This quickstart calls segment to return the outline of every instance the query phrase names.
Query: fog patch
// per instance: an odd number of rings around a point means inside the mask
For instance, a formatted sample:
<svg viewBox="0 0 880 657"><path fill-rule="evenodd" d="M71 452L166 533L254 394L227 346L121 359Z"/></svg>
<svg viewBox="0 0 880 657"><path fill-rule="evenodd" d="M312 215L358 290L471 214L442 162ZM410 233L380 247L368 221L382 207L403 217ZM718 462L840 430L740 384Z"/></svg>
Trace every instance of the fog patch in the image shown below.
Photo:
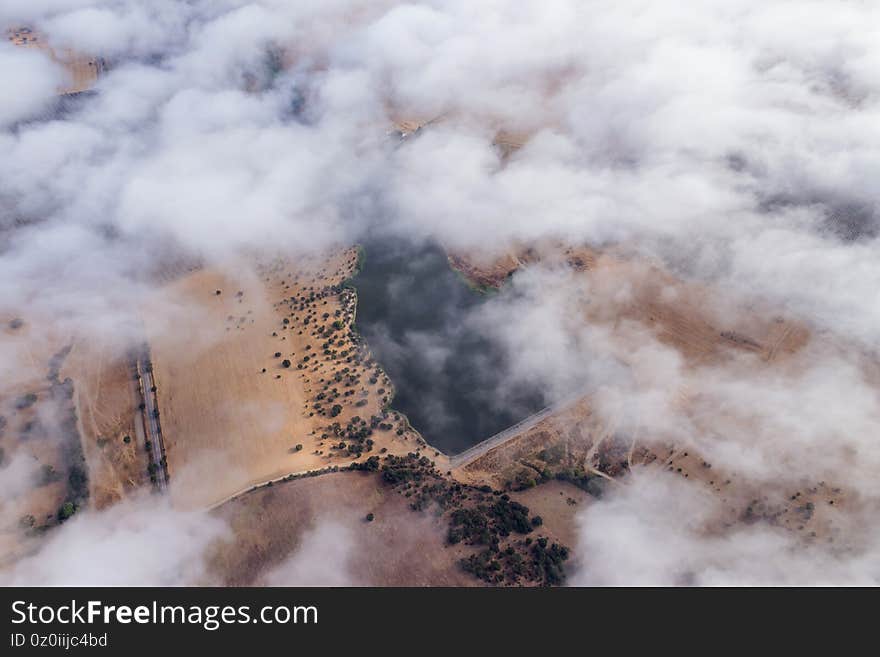
<svg viewBox="0 0 880 657"><path fill-rule="evenodd" d="M51 533L35 554L22 559L0 575L0 581L7 586L162 586L203 584L205 575L204 551L214 541L225 536L228 530L222 521L200 512L183 512L172 509L166 502L145 496L135 500L127 500L101 512L89 511L80 512Z"/></svg>
<svg viewBox="0 0 880 657"><path fill-rule="evenodd" d="M351 571L351 559L354 548L354 536L352 530L339 522L325 519L303 535L300 545L293 554L282 563L265 575L265 583L269 586L353 586L358 585L358 580Z"/></svg>
<svg viewBox="0 0 880 657"><path fill-rule="evenodd" d="M572 575L570 584L577 586L658 586L700 585L705 586L764 585L876 585L880 580L880 570L876 565L880 549L880 536L874 527L863 527L866 543L853 550L804 545L791 532L761 524L720 527L721 502L687 482L656 470L637 470L626 486L608 488L602 499L594 502L578 515L579 532L578 557L582 567Z"/></svg>

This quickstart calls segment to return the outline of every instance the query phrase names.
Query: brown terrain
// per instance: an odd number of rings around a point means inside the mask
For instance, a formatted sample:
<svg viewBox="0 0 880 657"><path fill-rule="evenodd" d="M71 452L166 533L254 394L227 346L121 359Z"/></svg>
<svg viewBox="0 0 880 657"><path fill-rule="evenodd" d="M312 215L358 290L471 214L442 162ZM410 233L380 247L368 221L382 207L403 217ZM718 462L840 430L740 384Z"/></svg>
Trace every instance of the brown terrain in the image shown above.
<svg viewBox="0 0 880 657"><path fill-rule="evenodd" d="M685 375L668 391L673 413L686 417L711 435L748 426L749 418L718 414L712 403L688 378L705 367L723 367L742 374L768 372L784 375L799 371L810 358L811 331L808 326L773 312L768 308L720 297L717 291L682 282L658 266L614 253L599 253L591 249L554 246L542 253L537 249L515 251L488 263L462 255L450 256L450 262L482 285L493 285L509 277L518 262L563 263L588 284L581 308L585 323L610 329L610 347L618 359L631 367L638 387L639 369L631 355L635 339L645 330L682 358ZM723 501L726 516L718 519L717 531L741 522L765 522L794 531L807 543L819 540L833 542L840 534L848 497L840 483L805 481L794 473L790 480L769 482L750 479L747 473L723 472L668 433L621 414L602 413L589 395L451 473L462 482L484 482L508 490L542 490L548 481L563 479L598 497L610 486L620 485L634 466L658 467L703 487Z"/></svg>
<svg viewBox="0 0 880 657"><path fill-rule="evenodd" d="M346 248L325 259L292 263L278 260L255 266L235 262L225 275L215 268L191 272L162 290L161 308L147 309L149 333L174 503L186 507L212 507L232 524L235 537L214 551L215 570L228 583L262 582L269 571L298 549L303 534L324 518L344 523L358 547L357 583L412 583L441 585L480 581L466 578L458 560L481 555L488 540L500 540L512 553L525 555L521 573L509 582L540 583L546 578L533 553L532 538L510 538L503 519L489 520L488 534L473 540L466 535L449 546L446 534L456 509L490 514L526 495L549 516L540 534L550 547L572 534L570 519L587 494L568 483L553 484L554 497L544 501L531 492L515 492L501 500L482 484L461 484L442 474L447 457L429 448L397 412L382 410L393 398L393 385L351 328L356 310L355 292L343 286L357 265L358 251ZM485 582L496 578L478 562L474 569ZM344 472L353 464L367 472ZM374 513L373 522L363 520L366 513Z"/></svg>
<svg viewBox="0 0 880 657"><path fill-rule="evenodd" d="M736 472L725 472L662 431L599 410L593 392L468 463L449 471L447 458L428 447L402 417L387 409L394 387L351 327L356 310L355 292L343 284L357 266L357 250L344 248L323 260L229 265L227 274L218 268L187 270L161 288L155 303L144 308L170 471L172 500L178 507L211 508L230 523L232 536L211 550L213 577L231 585L283 580L284 562L309 541L310 532L329 522L340 526L351 545L345 554L348 582L359 584L551 584L560 582L556 566L571 557L556 546L576 547L575 514L641 466L661 468L718 496L726 508L713 532L744 522L769 522L811 540L837 540L841 531L838 515L850 503L845 489L832 482L791 481L767 486ZM566 267L589 288L591 302L576 305L587 324L610 327L611 349L639 377L638 365L628 353L635 324L681 355L686 371L708 366L780 370L793 369L811 340L809 328L753 306L739 305L735 313L719 313L717 300L703 288L683 283L653 264L593 250L544 246L512 254L484 271L461 255L449 259L481 274L480 284L506 280L514 263ZM56 525L58 509L70 495L58 442L43 442L26 437L38 424L37 410L47 399L61 399L79 431L89 477L87 501L99 509L148 484L133 364L61 335L36 346L29 323L7 318L4 335L39 376L25 377L5 393L2 444L5 460L20 452L63 475L33 487L26 500L14 500L16 513L33 516L35 528ZM684 376L670 394L677 413L696 415L708 430L723 429L725 421L704 412L705 401ZM6 554L11 554L23 528L7 524ZM40 402L24 403L30 393Z"/></svg>
<svg viewBox="0 0 880 657"><path fill-rule="evenodd" d="M47 52L53 60L61 65L67 73L67 79L62 87L58 89L58 94L71 94L86 91L93 87L102 71L103 65L100 59L75 52L70 49L53 48L47 38L38 32L28 27L21 27L7 31L7 38L9 42L17 46L42 50Z"/></svg>
<svg viewBox="0 0 880 657"><path fill-rule="evenodd" d="M303 535L323 522L343 527L349 544L343 551L343 563L326 563L327 570L337 569L343 572L345 582L355 585L391 586L472 585L478 582L457 567L457 561L470 550L462 546L443 549L446 530L445 522L430 513L417 514L408 509L406 499L381 483L376 475L358 472L342 472L323 476L302 479L261 490L228 503L216 511L231 527L233 536L215 546L211 553L211 569L218 580L227 585L251 585L268 583L265 576L301 547ZM375 514L372 521L365 520L368 513Z"/></svg>
<svg viewBox="0 0 880 657"><path fill-rule="evenodd" d="M62 372L74 381L75 392L74 397L83 447L88 468L90 499L95 509L102 509L149 485L142 421L139 415L140 394L137 385L133 360L111 356L102 348L98 348L83 341L74 344Z"/></svg>
<svg viewBox="0 0 880 657"><path fill-rule="evenodd" d="M305 549L303 536L324 524L343 529L342 535L329 536L319 554L309 554L309 569L345 574L344 584L383 586L441 586L498 583L525 585L556 583L548 552L558 549L558 542L574 541L574 513L590 496L570 484L554 481L539 490L508 493L464 485L451 480L413 456L382 459L381 471L339 472L274 485L234 499L214 511L230 525L233 534L210 549L212 577L233 585L294 583L271 575L289 557ZM495 558L487 548L494 543L502 556ZM296 571L297 582L309 574Z"/></svg>
<svg viewBox="0 0 880 657"><path fill-rule="evenodd" d="M357 250L344 249L324 260L292 265L281 260L255 267L237 262L234 276L215 269L196 271L162 290L162 305L170 302L185 312L151 310L147 319L170 473L172 498L182 506L209 507L252 487L295 474L346 466L365 454L417 451L428 448L402 415L383 410L393 397L393 385L351 329L356 306L355 291L341 286L357 265Z"/></svg>
<svg viewBox="0 0 880 657"><path fill-rule="evenodd" d="M59 522L59 513L66 502L79 506L88 498L85 466L76 419L73 381L61 377L61 369L71 349L70 337L41 329L42 322L31 323L22 317L2 317L0 323L0 346L9 358L7 371L3 372L3 386L0 392L0 467L8 468L4 473L4 494L0 500L0 564L30 548L28 538L35 538Z"/></svg>
<svg viewBox="0 0 880 657"><path fill-rule="evenodd" d="M424 129L439 122L448 120L452 118L450 114L444 114L430 118L416 118L412 116L394 118L397 113L392 108L388 108L392 116L392 131L399 138L404 140L418 134ZM501 129L495 133L492 144L497 150L502 162L506 161L511 155L524 146L530 135L524 132Z"/></svg>
<svg viewBox="0 0 880 657"><path fill-rule="evenodd" d="M840 511L854 502L842 482L790 480L769 483L718 467L668 428L652 426L629 407L615 414L599 389L494 448L454 469L392 407L395 387L352 328L357 308L356 291L344 285L358 267L358 250L344 247L321 259L255 259L206 268L192 266L168 276L142 311L151 353L171 483L169 493L175 507L207 509L228 521L232 535L210 549L212 579L237 586L282 581L286 560L308 544L310 535L328 523L338 526L347 543L338 566L348 583L369 585L558 584L563 561L578 559L561 546L576 547L575 513L626 479L636 467L660 468L720 498L725 510L713 532L741 523L766 522L803 536L804 542L837 540L841 532ZM669 408L712 436L751 420L719 413L695 381L702 368L723 367L734 373L797 373L817 341L809 326L758 303L731 298L705 286L684 282L659 265L621 252L547 242L489 254L449 253L449 263L479 288L496 288L522 267L538 265L564 269L570 275L577 322L603 330L610 353L631 370L635 385L651 386L633 353L641 338L651 335L682 362L681 376L667 386ZM149 484L139 394L130 357L106 356L101 349L66 336L41 337L28 319L2 318L2 348L14 351L19 362L0 399L0 466L22 457L34 465L31 486L0 501L0 554L7 560L22 550L22 539L57 525L65 501L102 508ZM500 132L496 142L506 158L523 144L525 139ZM87 492L72 492L71 473L86 465ZM397 131L408 136L428 123L399 121ZM20 31L21 46L47 47Z"/></svg>
<svg viewBox="0 0 880 657"><path fill-rule="evenodd" d="M149 486L148 463L139 411L140 397L134 377L133 366L121 344L95 343L58 330L50 319L24 316L0 318L0 348L12 354L0 394L0 467L14 465L20 479L13 490L7 490L0 508L0 564L36 546L33 540L86 507L101 509Z"/></svg>

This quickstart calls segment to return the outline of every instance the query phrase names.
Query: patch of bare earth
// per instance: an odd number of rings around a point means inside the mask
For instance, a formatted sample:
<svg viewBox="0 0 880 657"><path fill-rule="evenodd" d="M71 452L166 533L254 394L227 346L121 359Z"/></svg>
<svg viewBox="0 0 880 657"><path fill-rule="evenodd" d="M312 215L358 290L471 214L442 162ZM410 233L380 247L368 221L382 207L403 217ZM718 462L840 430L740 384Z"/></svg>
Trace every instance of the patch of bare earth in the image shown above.
<svg viewBox="0 0 880 657"><path fill-rule="evenodd" d="M97 509L104 508L151 484L147 472L148 459L144 445L143 430L139 413L140 396L135 379L135 368L132 359L106 354L102 348L83 342L77 342L71 352L63 370L64 375L71 377L75 384L75 401L84 450L88 467L91 504Z"/></svg>
<svg viewBox="0 0 880 657"><path fill-rule="evenodd" d="M315 568L334 568L342 572L346 581L353 585L394 586L462 586L479 584L460 569L457 562L469 550L463 546L446 547L445 543L446 523L431 513L415 513L408 508L406 499L382 483L375 473L342 472L333 474L301 479L263 489L232 501L214 511L228 522L233 535L211 548L211 569L214 577L227 585L254 585L267 583L266 576L301 549L304 536L324 522L343 527L346 544L340 563L313 564ZM373 513L373 521L365 520L368 513Z"/></svg>
<svg viewBox="0 0 880 657"><path fill-rule="evenodd" d="M7 30L6 37L9 43L20 47L31 48L44 51L56 62L61 65L66 74L66 79L58 90L58 94L72 94L89 90L95 85L102 69L102 63L100 59L82 54L67 48L60 48L52 47L47 36L27 27L21 27L15 29Z"/></svg>
<svg viewBox="0 0 880 657"><path fill-rule="evenodd" d="M748 428L749 418L726 415L712 410L714 403L695 384L700 367L724 368L733 375L760 375L765 372L791 376L810 363L808 348L814 342L808 325L783 315L765 304L732 298L705 286L684 282L659 266L614 252L600 253L586 247L579 248L545 245L531 250L517 249L489 261L464 255L450 256L451 264L479 283L498 284L515 270L517 261L568 266L575 281L582 280L587 301L580 308L585 324L606 328L611 336L609 347L620 361L630 366L638 388L639 368L633 357L633 339L647 332L682 358L684 374L670 392L672 410L708 434L723 436L726 427ZM615 418L604 403L602 414L588 396L452 472L456 479L473 484L483 481L525 497L522 502L536 509L569 496L554 489L562 481L598 498L611 486L624 485L634 465L660 469L703 488L722 502L723 513L707 531L723 531L742 523L764 522L793 532L806 543L845 541L846 509L854 503L843 482L811 481L794 472L786 481L759 481L745 472L726 472L651 425L651 418ZM572 540L570 516L557 522L569 530L557 534L563 542ZM871 380L877 369L866 364L866 379ZM573 498L572 509L584 502Z"/></svg>
<svg viewBox="0 0 880 657"><path fill-rule="evenodd" d="M83 461L73 399L74 387L72 380L60 378L60 369L71 348L72 336L45 328L46 322L30 317L0 317L0 349L8 358L3 359L6 369L0 378L0 466L3 470L4 491L0 501L0 564L7 563L31 548L33 541L58 524L60 507L68 500L82 506L87 502L88 494L84 487L86 473Z"/></svg>

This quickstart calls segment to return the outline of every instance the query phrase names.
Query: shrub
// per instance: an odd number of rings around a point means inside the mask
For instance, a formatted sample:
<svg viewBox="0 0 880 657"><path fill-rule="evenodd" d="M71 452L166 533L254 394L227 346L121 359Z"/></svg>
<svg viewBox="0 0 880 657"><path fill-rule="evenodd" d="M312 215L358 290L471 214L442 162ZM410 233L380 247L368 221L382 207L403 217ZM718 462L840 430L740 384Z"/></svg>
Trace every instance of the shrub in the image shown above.
<svg viewBox="0 0 880 657"><path fill-rule="evenodd" d="M31 406L36 402L38 398L36 394L32 393L28 393L20 397L17 401L15 405L17 410L22 410Z"/></svg>
<svg viewBox="0 0 880 657"><path fill-rule="evenodd" d="M46 485L58 480L59 476L52 465L43 465L41 468L41 477L40 475L41 484Z"/></svg>
<svg viewBox="0 0 880 657"><path fill-rule="evenodd" d="M58 509L57 516L59 522L63 522L70 518L77 510L76 505L71 501L66 502Z"/></svg>

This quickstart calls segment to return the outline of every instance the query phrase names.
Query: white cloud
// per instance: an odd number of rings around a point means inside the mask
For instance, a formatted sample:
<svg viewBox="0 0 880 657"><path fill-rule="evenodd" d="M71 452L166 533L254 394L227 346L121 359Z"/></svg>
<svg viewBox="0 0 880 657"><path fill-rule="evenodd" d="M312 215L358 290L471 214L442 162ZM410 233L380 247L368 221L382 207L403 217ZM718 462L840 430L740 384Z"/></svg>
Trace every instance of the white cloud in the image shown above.
<svg viewBox="0 0 880 657"><path fill-rule="evenodd" d="M62 85L64 78L63 70L43 51L37 49L16 47L0 41L0 76L3 80L6 91L5 97L0 106L0 127L6 127L38 114L52 105L58 87Z"/></svg>
<svg viewBox="0 0 880 657"><path fill-rule="evenodd" d="M880 580L880 570L876 565L880 547L876 528L865 526L864 531L870 543L857 549L838 549L806 545L790 532L764 524L740 525L728 530L719 529L717 521L722 512L720 501L681 479L657 470L637 471L628 485L610 489L605 499L594 503L579 515L580 529L578 555L581 565L572 578L571 585L650 586L700 585L706 586L763 585L876 585Z"/></svg>
<svg viewBox="0 0 880 657"><path fill-rule="evenodd" d="M267 586L351 586L356 584L349 564L354 544L351 530L344 525L331 520L320 521L313 529L304 534L298 548L282 563L270 571L265 578Z"/></svg>
<svg viewBox="0 0 880 657"><path fill-rule="evenodd" d="M203 513L176 511L156 499L142 498L121 503L101 512L85 511L75 515L58 529L52 532L38 552L19 561L13 569L0 573L0 582L7 586L159 586L204 584L206 575L204 556L205 549L213 541L226 536L228 530L222 521Z"/></svg>
<svg viewBox="0 0 880 657"><path fill-rule="evenodd" d="M608 400L626 399L665 431L725 462L771 478L783 465L792 472L843 479L873 498L878 414L874 384L862 366L880 335L877 173L880 169L880 9L873 2L805 0L715 0L677 5L639 0L483 2L257 1L9 0L0 9L3 24L34 24L59 47L70 46L109 60L96 94L51 117L43 112L63 77L47 55L0 43L0 73L8 89L0 108L0 312L64 318L65 325L100 336L125 335L150 287L143 274L160 256L197 255L211 260L255 248L308 252L338 240L355 241L377 223L413 239L435 238L456 249L501 251L513 243L559 238L575 243L618 244L661 261L682 275L794 314L840 348L808 352L814 361L780 377L717 368L686 374L677 355L634 324L585 326L572 311L569 294L587 292L611 314L623 305L619 289L576 289L567 274L549 270L518 275L514 288L471 318L506 347L512 380L538 381L557 399L585 380L605 388ZM631 524L591 546L600 556L614 553L614 541L634 535L681 551L645 564L624 553L645 581L664 581L684 563L710 582L727 581L725 567L692 550L700 533L685 525L669 535L640 516L642 488L666 487L643 476L624 500L600 505L583 521L592 528L619 516ZM701 388L759 430L750 433L730 423L728 444L709 442L697 423L670 412L670 390L680 384ZM392 117L435 118L444 118L396 149L384 137ZM784 538L751 532L741 543L745 555L786 555ZM504 163L490 142L499 128L532 136ZM70 522L58 533L89 546L87 534L101 531L97 515ZM796 573L737 569L747 581L794 581ZM0 344L0 372L15 370L14 344ZM283 46L287 72L271 70L268 47ZM829 577L862 582L868 571L836 570ZM127 526L125 541L147 534L144 527ZM168 521L167 540L190 525Z"/></svg>

